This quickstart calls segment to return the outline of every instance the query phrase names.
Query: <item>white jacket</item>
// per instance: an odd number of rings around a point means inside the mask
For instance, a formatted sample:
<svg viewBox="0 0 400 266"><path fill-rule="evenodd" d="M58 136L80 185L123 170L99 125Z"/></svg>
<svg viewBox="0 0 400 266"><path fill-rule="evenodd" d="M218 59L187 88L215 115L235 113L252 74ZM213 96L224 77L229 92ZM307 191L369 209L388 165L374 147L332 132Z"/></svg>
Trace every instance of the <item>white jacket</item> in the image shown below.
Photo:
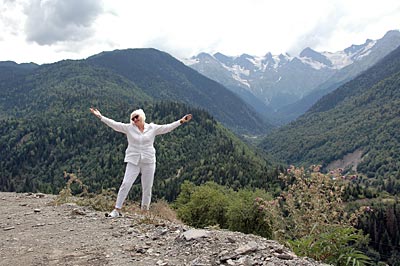
<svg viewBox="0 0 400 266"><path fill-rule="evenodd" d="M158 135L167 133L178 127L180 124L179 120L169 124L161 125L156 124L152 123L145 123L143 132L140 131L135 124L129 123L125 123L117 122L113 120L106 117L102 116L100 120L116 131L126 134L128 142L128 146L125 153L125 157L124 161L132 163L136 165L140 162L147 163L155 163L156 159L156 151L153 145L156 136Z"/></svg>

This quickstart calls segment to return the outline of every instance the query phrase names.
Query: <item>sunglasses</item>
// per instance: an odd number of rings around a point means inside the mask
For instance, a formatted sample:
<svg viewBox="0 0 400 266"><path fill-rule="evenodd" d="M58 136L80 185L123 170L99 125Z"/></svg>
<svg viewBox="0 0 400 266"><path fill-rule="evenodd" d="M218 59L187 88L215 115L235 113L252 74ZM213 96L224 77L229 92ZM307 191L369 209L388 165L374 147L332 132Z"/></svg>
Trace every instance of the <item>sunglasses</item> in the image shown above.
<svg viewBox="0 0 400 266"><path fill-rule="evenodd" d="M139 118L139 115L136 115L132 117L132 121L133 121Z"/></svg>

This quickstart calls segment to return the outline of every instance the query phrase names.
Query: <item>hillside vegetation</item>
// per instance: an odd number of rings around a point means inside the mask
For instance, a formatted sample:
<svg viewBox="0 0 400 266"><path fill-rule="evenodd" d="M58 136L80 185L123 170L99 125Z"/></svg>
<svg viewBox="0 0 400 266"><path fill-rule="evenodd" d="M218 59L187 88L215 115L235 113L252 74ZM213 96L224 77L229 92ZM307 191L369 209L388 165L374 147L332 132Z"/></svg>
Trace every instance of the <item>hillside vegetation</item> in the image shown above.
<svg viewBox="0 0 400 266"><path fill-rule="evenodd" d="M283 127L266 137L261 146L278 158L292 164L327 164L357 150L363 150L362 162L357 166L357 171L365 174L369 177L378 178L399 177L400 161L400 137L398 133L400 129L400 49L398 48L379 63L359 76L323 98L304 115L287 126Z"/></svg>
<svg viewBox="0 0 400 266"><path fill-rule="evenodd" d="M193 113L194 119L188 124L180 127L170 134L159 137L156 141L156 148L158 152L155 190L155 196L173 200L177 195L183 180L191 180L198 185L209 180L236 188L247 186L268 187L277 175L273 166L222 126L205 111L174 102L157 102L129 80L107 69L94 67L82 61L64 61L54 64L41 66L36 69L22 75L20 79L8 79L0 89L0 109L4 117L0 122L0 191L39 191L47 193L57 193L65 185L64 172L76 174L92 192L119 187L124 173L124 165L123 161L126 144L125 136L113 131L89 113L89 107L94 106L100 109L104 115L122 122L129 122L129 113L138 108L143 108L148 116L148 122L167 123L177 120L187 113ZM139 186L135 186L130 195L138 196Z"/></svg>

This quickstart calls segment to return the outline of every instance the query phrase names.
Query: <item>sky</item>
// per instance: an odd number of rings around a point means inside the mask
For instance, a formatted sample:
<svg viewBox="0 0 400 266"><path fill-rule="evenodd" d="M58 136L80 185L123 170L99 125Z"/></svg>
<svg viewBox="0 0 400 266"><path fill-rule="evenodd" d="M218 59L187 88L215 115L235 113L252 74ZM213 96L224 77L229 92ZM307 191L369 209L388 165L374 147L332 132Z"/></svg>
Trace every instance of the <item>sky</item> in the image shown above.
<svg viewBox="0 0 400 266"><path fill-rule="evenodd" d="M218 52L231 56L237 56L245 53L256 56L263 56L269 52L275 55L287 53L296 57L306 46L320 52L334 52L343 50L353 44L362 44L368 39L381 39L388 30L400 30L400 0L224 0L0 0L0 61L14 61L18 63L33 62L39 64L51 63L66 59L83 59L103 51L133 48L154 48L168 53L178 59L189 58L203 52L212 54Z"/></svg>

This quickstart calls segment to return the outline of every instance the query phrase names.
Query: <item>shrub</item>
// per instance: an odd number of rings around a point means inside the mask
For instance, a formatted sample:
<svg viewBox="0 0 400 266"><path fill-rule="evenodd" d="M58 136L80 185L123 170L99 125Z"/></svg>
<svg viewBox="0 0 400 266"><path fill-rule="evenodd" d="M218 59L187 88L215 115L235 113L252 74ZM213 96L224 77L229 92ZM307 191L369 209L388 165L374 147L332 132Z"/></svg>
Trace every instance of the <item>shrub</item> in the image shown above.
<svg viewBox="0 0 400 266"><path fill-rule="evenodd" d="M340 170L324 174L320 173L318 165L307 171L302 168L291 167L286 174L281 174L280 178L286 183L287 187L278 198L268 201L259 201L260 206L267 215L273 231L274 238L282 242L289 243L293 249L302 255L306 255L312 258L328 262L335 260L336 265L364 265L369 261L368 257L353 248L365 240L361 233L353 228L359 216L366 208L361 208L353 213L346 212L342 197L346 186L342 183Z"/></svg>
<svg viewBox="0 0 400 266"><path fill-rule="evenodd" d="M186 182L182 187L182 191L177 200L177 213L179 218L184 222L190 225L201 228L208 226L218 225L222 228L226 226L226 215L228 204L229 195L231 191L213 182L208 182L203 185L198 187Z"/></svg>
<svg viewBox="0 0 400 266"><path fill-rule="evenodd" d="M266 213L259 209L258 203L256 202L262 198L267 198L269 197L265 191L259 190L254 191L247 189L237 191L230 199L227 214L227 226L229 230L255 234L268 238L272 238L272 232L271 227L266 216Z"/></svg>
<svg viewBox="0 0 400 266"><path fill-rule="evenodd" d="M54 204L57 205L65 203L70 202L72 197L75 195L80 196L86 195L88 194L87 190L87 186L85 186L82 182L75 174L71 173L64 172L64 179L67 180L65 187L60 191L57 198L55 199ZM79 191L79 193L77 192L75 191Z"/></svg>
<svg viewBox="0 0 400 266"><path fill-rule="evenodd" d="M217 184L211 181L200 186L196 186L192 183L186 181L181 187L181 192L174 205L177 210L178 217L184 222L192 226L203 228L209 226L216 226L234 231L239 231L245 233L251 233L271 238L271 227L265 216L266 214L258 209L257 199L265 198L269 198L268 194L262 190L257 190L243 189L236 192L223 186Z"/></svg>
<svg viewBox="0 0 400 266"><path fill-rule="evenodd" d="M349 244L361 241L366 238L364 237L361 231L357 231L354 227L350 227L332 226L327 229L326 232L316 235L311 232L310 235L302 237L301 239L291 240L288 241L293 251L300 256L305 256L334 265L340 266L349 265L356 265L361 266L370 264L370 258L359 251Z"/></svg>
<svg viewBox="0 0 400 266"><path fill-rule="evenodd" d="M68 173L64 172L64 179L67 180L65 187L61 190L52 204L57 205L68 203L75 203L82 206L89 206L96 210L103 211L112 209L114 205L113 204L115 201L115 194L111 189L103 190L98 194L94 194L88 193L87 187L76 175L72 173Z"/></svg>

